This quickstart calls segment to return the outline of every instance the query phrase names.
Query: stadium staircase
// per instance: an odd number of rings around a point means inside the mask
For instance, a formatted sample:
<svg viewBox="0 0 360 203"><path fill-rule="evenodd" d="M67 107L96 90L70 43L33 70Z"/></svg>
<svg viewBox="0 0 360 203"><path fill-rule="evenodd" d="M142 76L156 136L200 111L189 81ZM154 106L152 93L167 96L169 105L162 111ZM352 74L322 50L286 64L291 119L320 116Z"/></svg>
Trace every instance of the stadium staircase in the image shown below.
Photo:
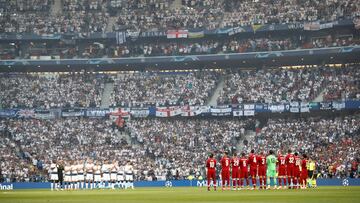
<svg viewBox="0 0 360 203"><path fill-rule="evenodd" d="M217 105L217 101L220 95L220 94L224 87L224 79L222 75L219 80L219 82L212 95L208 101L207 104L209 106L215 106Z"/></svg>
<svg viewBox="0 0 360 203"><path fill-rule="evenodd" d="M55 16L60 13L61 15L62 11L62 5L61 0L55 0L53 5L51 7L51 15Z"/></svg>
<svg viewBox="0 0 360 203"><path fill-rule="evenodd" d="M111 93L112 93L114 88L114 84L111 82L107 82L106 84L105 82L104 90L102 94L101 103L101 108L108 108L110 105L110 101Z"/></svg>

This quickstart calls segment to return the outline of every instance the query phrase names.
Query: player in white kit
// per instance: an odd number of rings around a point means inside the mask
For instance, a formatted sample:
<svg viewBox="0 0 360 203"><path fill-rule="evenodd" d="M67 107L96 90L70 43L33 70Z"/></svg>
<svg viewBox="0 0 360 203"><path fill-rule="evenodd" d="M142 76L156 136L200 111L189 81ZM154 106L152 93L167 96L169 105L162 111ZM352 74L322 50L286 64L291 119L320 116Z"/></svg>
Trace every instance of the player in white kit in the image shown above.
<svg viewBox="0 0 360 203"><path fill-rule="evenodd" d="M94 166L94 183L98 186L100 184L101 180L101 167L99 163L97 162ZM94 188L96 187L95 185Z"/></svg>
<svg viewBox="0 0 360 203"><path fill-rule="evenodd" d="M118 163L114 160L110 165L109 163L110 173L111 171L110 176L110 180L111 184L110 182L111 189L115 189L115 185L117 180L117 167Z"/></svg>
<svg viewBox="0 0 360 203"><path fill-rule="evenodd" d="M88 160L86 164L85 165L86 176L85 181L86 179L86 183L85 186L87 190L88 188L88 184L90 184L90 189L93 189L94 175L94 165L92 161L93 160Z"/></svg>
<svg viewBox="0 0 360 203"><path fill-rule="evenodd" d="M127 189L129 187L133 189L134 189L134 185L133 180L134 180L133 173L133 167L131 162L129 160L128 162L125 166L124 171L125 169L125 178L126 184L125 189Z"/></svg>
<svg viewBox="0 0 360 203"><path fill-rule="evenodd" d="M75 160L71 166L71 188L75 190L79 189L78 188L78 178L77 174L78 176L77 165L76 163Z"/></svg>
<svg viewBox="0 0 360 203"><path fill-rule="evenodd" d="M53 160L52 163L51 162L48 172L49 170L49 174L51 183L51 190L53 191L54 189L58 189L57 185L58 177L58 165L57 165L55 160Z"/></svg>
<svg viewBox="0 0 360 203"><path fill-rule="evenodd" d="M65 176L64 180L65 188L66 190L71 189L71 167L70 162L66 162L65 164L64 171Z"/></svg>
<svg viewBox="0 0 360 203"><path fill-rule="evenodd" d="M117 166L117 180L118 184L122 190L123 188L124 190L125 185L124 168L121 166Z"/></svg>
<svg viewBox="0 0 360 203"><path fill-rule="evenodd" d="M110 169L109 167L110 165L108 161L107 162L106 160L102 166L101 171L102 169L103 177L104 187L109 186L110 178Z"/></svg>
<svg viewBox="0 0 360 203"><path fill-rule="evenodd" d="M79 188L82 189L84 189L84 183L85 179L84 174L84 163L82 161L78 161L77 167L78 175L78 183L80 184Z"/></svg>

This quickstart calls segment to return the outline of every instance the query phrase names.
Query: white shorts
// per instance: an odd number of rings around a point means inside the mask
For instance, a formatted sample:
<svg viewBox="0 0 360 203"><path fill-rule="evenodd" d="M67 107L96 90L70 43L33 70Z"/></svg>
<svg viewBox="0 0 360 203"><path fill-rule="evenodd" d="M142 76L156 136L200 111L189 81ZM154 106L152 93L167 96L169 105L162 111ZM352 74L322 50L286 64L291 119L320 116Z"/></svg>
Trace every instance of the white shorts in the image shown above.
<svg viewBox="0 0 360 203"><path fill-rule="evenodd" d="M110 180L117 180L117 173L111 173L110 176Z"/></svg>
<svg viewBox="0 0 360 203"><path fill-rule="evenodd" d="M117 181L124 181L124 175L119 175L118 173L117 177Z"/></svg>
<svg viewBox="0 0 360 203"><path fill-rule="evenodd" d="M103 176L103 180L105 181L109 181L110 179L110 174L108 173L104 173Z"/></svg>
<svg viewBox="0 0 360 203"><path fill-rule="evenodd" d="M64 181L67 182L71 182L71 175L65 175Z"/></svg>
<svg viewBox="0 0 360 203"><path fill-rule="evenodd" d="M95 174L94 177L94 182L101 182L101 175L99 175Z"/></svg>
<svg viewBox="0 0 360 203"><path fill-rule="evenodd" d="M84 181L84 174L78 174L77 178L79 182L80 181Z"/></svg>
<svg viewBox="0 0 360 203"><path fill-rule="evenodd" d="M91 173L87 173L86 176L86 180L89 181L93 181L94 177L93 179L93 174Z"/></svg>
<svg viewBox="0 0 360 203"><path fill-rule="evenodd" d="M71 176L71 181L73 182L77 182L78 180L78 176L79 175L75 174Z"/></svg>
<svg viewBox="0 0 360 203"><path fill-rule="evenodd" d="M125 175L125 180L128 181L133 181L133 175Z"/></svg>
<svg viewBox="0 0 360 203"><path fill-rule="evenodd" d="M58 174L50 174L50 180L55 181L59 180L58 179Z"/></svg>

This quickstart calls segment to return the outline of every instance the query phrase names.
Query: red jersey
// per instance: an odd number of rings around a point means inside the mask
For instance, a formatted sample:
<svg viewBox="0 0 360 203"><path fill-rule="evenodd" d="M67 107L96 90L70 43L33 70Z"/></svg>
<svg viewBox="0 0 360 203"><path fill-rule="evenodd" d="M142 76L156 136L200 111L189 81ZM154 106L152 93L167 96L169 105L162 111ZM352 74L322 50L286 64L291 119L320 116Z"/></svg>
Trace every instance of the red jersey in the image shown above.
<svg viewBox="0 0 360 203"><path fill-rule="evenodd" d="M288 167L294 167L295 165L295 156L292 154L288 154L286 157L286 163Z"/></svg>
<svg viewBox="0 0 360 203"><path fill-rule="evenodd" d="M250 168L257 168L258 163L257 162L257 156L256 155L251 153L249 156L248 161L249 166L250 164Z"/></svg>
<svg viewBox="0 0 360 203"><path fill-rule="evenodd" d="M222 171L230 171L230 167L231 161L229 157L223 157L221 160Z"/></svg>
<svg viewBox="0 0 360 203"><path fill-rule="evenodd" d="M231 161L232 171L240 170L239 169L240 163L240 159L238 157L234 157L234 159L233 157Z"/></svg>
<svg viewBox="0 0 360 203"><path fill-rule="evenodd" d="M279 155L278 158L278 164L279 168L285 168L286 166L286 159L283 155Z"/></svg>
<svg viewBox="0 0 360 203"><path fill-rule="evenodd" d="M259 155L257 158L257 160L259 167L265 167L266 165L266 157L264 156Z"/></svg>
<svg viewBox="0 0 360 203"><path fill-rule="evenodd" d="M216 159L212 158L208 158L210 159L207 159L206 164L206 166L208 170L212 170L215 171L216 169Z"/></svg>
<svg viewBox="0 0 360 203"><path fill-rule="evenodd" d="M240 157L240 167L241 171L248 171L248 163L249 165L248 160L246 157L242 157L241 159Z"/></svg>
<svg viewBox="0 0 360 203"><path fill-rule="evenodd" d="M301 160L299 156L295 156L295 168L300 171L301 164Z"/></svg>
<svg viewBox="0 0 360 203"><path fill-rule="evenodd" d="M307 175L307 160L305 159L304 158L301 162L301 167L302 171L301 169L302 173L306 173Z"/></svg>

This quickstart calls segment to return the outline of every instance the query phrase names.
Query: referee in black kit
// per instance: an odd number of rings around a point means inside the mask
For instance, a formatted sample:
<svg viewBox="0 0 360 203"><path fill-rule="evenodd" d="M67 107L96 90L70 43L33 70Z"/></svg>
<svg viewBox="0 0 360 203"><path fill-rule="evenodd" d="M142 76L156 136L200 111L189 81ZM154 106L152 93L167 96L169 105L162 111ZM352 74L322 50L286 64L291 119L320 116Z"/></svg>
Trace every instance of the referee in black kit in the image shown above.
<svg viewBox="0 0 360 203"><path fill-rule="evenodd" d="M59 187L62 191L64 189L63 180L63 173L64 169L63 162L64 161L60 160L58 166L58 171L57 169L58 173L58 181Z"/></svg>

